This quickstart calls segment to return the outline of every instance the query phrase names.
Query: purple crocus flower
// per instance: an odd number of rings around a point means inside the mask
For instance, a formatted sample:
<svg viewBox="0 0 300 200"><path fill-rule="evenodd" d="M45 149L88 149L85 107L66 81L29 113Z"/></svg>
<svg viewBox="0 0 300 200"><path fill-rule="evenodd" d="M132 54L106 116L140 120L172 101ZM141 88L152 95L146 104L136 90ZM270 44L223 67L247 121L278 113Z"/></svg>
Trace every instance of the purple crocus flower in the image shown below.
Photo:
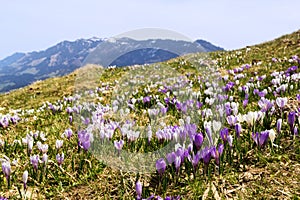
<svg viewBox="0 0 300 200"><path fill-rule="evenodd" d="M252 136L252 138L257 145L258 145L259 141L259 133L258 132L254 133L253 131Z"/></svg>
<svg viewBox="0 0 300 200"><path fill-rule="evenodd" d="M196 124L189 124L185 125L185 132L186 130L191 140L195 137L197 129L197 128Z"/></svg>
<svg viewBox="0 0 300 200"><path fill-rule="evenodd" d="M71 136L73 135L73 131L69 128L65 130L64 134L70 141Z"/></svg>
<svg viewBox="0 0 300 200"><path fill-rule="evenodd" d="M168 107L162 107L160 110L160 112L163 114L161 115L165 115L167 113L168 109Z"/></svg>
<svg viewBox="0 0 300 200"><path fill-rule="evenodd" d="M9 186L11 171L11 167L10 163L11 162L6 161L2 162L2 170L6 178L6 179Z"/></svg>
<svg viewBox="0 0 300 200"><path fill-rule="evenodd" d="M167 97L165 98L164 99L165 103L168 104L169 104L170 100L171 99Z"/></svg>
<svg viewBox="0 0 300 200"><path fill-rule="evenodd" d="M74 111L73 110L71 107L67 107L66 110L67 113L70 114Z"/></svg>
<svg viewBox="0 0 300 200"><path fill-rule="evenodd" d="M197 133L194 137L194 144L196 148L197 151L200 149L203 142L203 137L202 133Z"/></svg>
<svg viewBox="0 0 300 200"><path fill-rule="evenodd" d="M136 188L137 200L141 200L142 196L142 185L140 181L137 181L136 184Z"/></svg>
<svg viewBox="0 0 300 200"><path fill-rule="evenodd" d="M237 122L237 117L232 115L231 115L226 118L229 125L232 126L236 124Z"/></svg>
<svg viewBox="0 0 300 200"><path fill-rule="evenodd" d="M255 133L252 134L252 137L256 144L260 146L261 147L263 147L267 142L269 137L269 133L268 131L264 131L260 133L259 132Z"/></svg>
<svg viewBox="0 0 300 200"><path fill-rule="evenodd" d="M123 148L124 142L125 141L122 140L118 141L114 141L114 145L117 150L119 151Z"/></svg>
<svg viewBox="0 0 300 200"><path fill-rule="evenodd" d="M61 166L64 160L64 153L60 153L62 154L58 154L56 155L56 159L57 161L59 166Z"/></svg>
<svg viewBox="0 0 300 200"><path fill-rule="evenodd" d="M30 156L30 161L36 171L38 169L39 157L39 155L34 155Z"/></svg>
<svg viewBox="0 0 300 200"><path fill-rule="evenodd" d="M278 134L279 133L280 133L282 125L282 119L278 119L276 125Z"/></svg>
<svg viewBox="0 0 300 200"><path fill-rule="evenodd" d="M81 130L83 131L78 131L78 140L79 146L80 146L85 150L87 151L90 147L91 143L91 137L90 133L89 133L85 130Z"/></svg>
<svg viewBox="0 0 300 200"><path fill-rule="evenodd" d="M156 168L159 174L161 175L165 172L166 168L166 163L164 159L162 158L161 158L157 160L156 163Z"/></svg>
<svg viewBox="0 0 300 200"><path fill-rule="evenodd" d="M7 116L3 116L1 120L0 118L0 127L6 128L6 126L7 128L9 124L9 120Z"/></svg>
<svg viewBox="0 0 300 200"><path fill-rule="evenodd" d="M204 164L207 165L209 164L211 157L211 149L209 147L205 147L200 153L200 158L203 159Z"/></svg>
<svg viewBox="0 0 300 200"><path fill-rule="evenodd" d="M224 144L220 143L218 146L218 148L217 150L215 146L214 145L211 149L211 155L215 160L215 162L218 166L220 163L220 158L223 152L224 148Z"/></svg>
<svg viewBox="0 0 300 200"><path fill-rule="evenodd" d="M229 137L229 132L228 128L225 128L220 131L220 135L224 143L228 142L227 141L228 135Z"/></svg>
<svg viewBox="0 0 300 200"><path fill-rule="evenodd" d="M166 155L166 158L168 162L168 164L172 164L175 160L176 156L177 155L173 152L169 153Z"/></svg>
<svg viewBox="0 0 300 200"><path fill-rule="evenodd" d="M243 102L243 107L246 108L248 104L248 99L244 99Z"/></svg>
<svg viewBox="0 0 300 200"><path fill-rule="evenodd" d="M10 118L10 119L13 124L17 124L17 122L21 119L17 116L19 115L15 115Z"/></svg>
<svg viewBox="0 0 300 200"><path fill-rule="evenodd" d="M295 118L296 116L296 112L293 111L289 113L288 116L288 123L290 127L291 132L293 133L294 129Z"/></svg>
<svg viewBox="0 0 300 200"><path fill-rule="evenodd" d="M300 94L297 94L296 97L299 102L300 102Z"/></svg>
<svg viewBox="0 0 300 200"><path fill-rule="evenodd" d="M147 103L151 101L151 97L149 96L147 96L143 98L143 102L144 104Z"/></svg>
<svg viewBox="0 0 300 200"><path fill-rule="evenodd" d="M83 124L85 125L89 125L90 124L90 120L87 116L87 118L83 119Z"/></svg>
<svg viewBox="0 0 300 200"><path fill-rule="evenodd" d="M124 141L122 140L118 141L114 141L114 145L115 147L118 151L118 155L120 155L120 151L122 150L124 143Z"/></svg>
<svg viewBox="0 0 300 200"><path fill-rule="evenodd" d="M200 109L203 105L201 102L197 101L196 104L197 109Z"/></svg>
<svg viewBox="0 0 300 200"><path fill-rule="evenodd" d="M195 171L197 167L200 160L200 152L195 153L197 154L193 154L192 158L192 162L191 160L193 167Z"/></svg>
<svg viewBox="0 0 300 200"><path fill-rule="evenodd" d="M270 101L270 100L263 98L260 99L262 100L259 100L258 104L261 109L262 112L266 112L272 108L273 106L273 102Z"/></svg>
<svg viewBox="0 0 300 200"><path fill-rule="evenodd" d="M177 110L183 112L181 113L186 113L187 111L187 103L183 103L177 102L176 105Z"/></svg>
<svg viewBox="0 0 300 200"><path fill-rule="evenodd" d="M280 97L276 98L276 104L277 104L279 108L283 108L287 105L288 99L287 98L283 98Z"/></svg>
<svg viewBox="0 0 300 200"><path fill-rule="evenodd" d="M230 106L230 104L225 104L225 108L226 116L232 115L231 114L232 110Z"/></svg>
<svg viewBox="0 0 300 200"><path fill-rule="evenodd" d="M242 130L241 124L240 123L236 123L238 124L235 124L235 130L237 138L241 137L240 136L240 134Z"/></svg>

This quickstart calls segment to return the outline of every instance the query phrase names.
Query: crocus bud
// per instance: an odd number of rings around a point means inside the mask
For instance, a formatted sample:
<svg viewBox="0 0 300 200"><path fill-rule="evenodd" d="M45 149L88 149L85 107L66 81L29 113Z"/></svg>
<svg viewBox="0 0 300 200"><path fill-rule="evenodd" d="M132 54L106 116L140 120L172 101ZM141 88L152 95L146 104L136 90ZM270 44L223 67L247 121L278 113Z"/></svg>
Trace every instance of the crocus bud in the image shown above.
<svg viewBox="0 0 300 200"><path fill-rule="evenodd" d="M192 161L191 161L195 171L197 167L200 160L200 153L198 152L197 154L193 154Z"/></svg>
<svg viewBox="0 0 300 200"><path fill-rule="evenodd" d="M70 125L73 121L73 118L70 114L69 119Z"/></svg>
<svg viewBox="0 0 300 200"><path fill-rule="evenodd" d="M174 164L175 163L176 172L178 173L181 163L181 157L180 156L176 156L175 160Z"/></svg>
<svg viewBox="0 0 300 200"><path fill-rule="evenodd" d="M233 139L232 135L229 135L227 138L228 143L231 148L233 145Z"/></svg>
<svg viewBox="0 0 300 200"><path fill-rule="evenodd" d="M240 136L240 134L242 130L241 124L239 123L238 122L235 126L235 130L237 138L241 137Z"/></svg>
<svg viewBox="0 0 300 200"><path fill-rule="evenodd" d="M8 183L10 178L11 172L11 167L10 162L6 161L5 161L3 162L2 163L2 170L7 180Z"/></svg>
<svg viewBox="0 0 300 200"><path fill-rule="evenodd" d="M28 139L27 143L28 142L27 144L28 146L28 153L30 154L32 150L33 146L33 139Z"/></svg>
<svg viewBox="0 0 300 200"><path fill-rule="evenodd" d="M26 190L27 186L28 175L28 171L26 171L28 170L24 171L22 178L24 187L24 190Z"/></svg>
<svg viewBox="0 0 300 200"><path fill-rule="evenodd" d="M269 131L269 137L272 143L272 145L274 141L276 136L276 132L272 129L270 130Z"/></svg>
<svg viewBox="0 0 300 200"><path fill-rule="evenodd" d="M142 197L142 185L140 181L137 181L136 184L136 188L137 200L140 200Z"/></svg>
<svg viewBox="0 0 300 200"><path fill-rule="evenodd" d="M46 165L48 161L48 156L45 152L42 157L42 162Z"/></svg>
<svg viewBox="0 0 300 200"><path fill-rule="evenodd" d="M298 134L298 128L296 126L294 129L294 135L297 136Z"/></svg>
<svg viewBox="0 0 300 200"><path fill-rule="evenodd" d="M293 133L294 131L294 126L296 114L293 110L292 113L291 111L288 115L288 123L290 127L291 132Z"/></svg>
<svg viewBox="0 0 300 200"><path fill-rule="evenodd" d="M198 152L199 148L200 149L203 142L203 135L201 133L197 133L195 136L194 140L194 144Z"/></svg>
<svg viewBox="0 0 300 200"><path fill-rule="evenodd" d="M280 133L282 125L282 119L278 119L277 122L276 126L277 128L277 132Z"/></svg>

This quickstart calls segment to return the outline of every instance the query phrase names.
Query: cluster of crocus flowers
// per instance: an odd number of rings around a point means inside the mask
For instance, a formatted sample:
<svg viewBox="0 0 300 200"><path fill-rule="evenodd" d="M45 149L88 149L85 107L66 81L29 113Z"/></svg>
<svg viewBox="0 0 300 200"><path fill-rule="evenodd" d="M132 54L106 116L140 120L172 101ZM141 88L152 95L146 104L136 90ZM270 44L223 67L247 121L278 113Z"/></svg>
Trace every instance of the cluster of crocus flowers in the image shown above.
<svg viewBox="0 0 300 200"><path fill-rule="evenodd" d="M78 131L78 142L79 146L85 150L86 151L90 148L91 144L92 136L91 134L93 133L89 133L87 130L80 130L82 131Z"/></svg>
<svg viewBox="0 0 300 200"><path fill-rule="evenodd" d="M267 144L269 136L269 131L264 131L260 132L252 133L252 137L257 146L259 146L261 148L265 146Z"/></svg>
<svg viewBox="0 0 300 200"><path fill-rule="evenodd" d="M4 115L0 114L0 127L5 128L6 128L11 124L17 124L20 120L20 118L18 114L10 115L12 114L6 114Z"/></svg>

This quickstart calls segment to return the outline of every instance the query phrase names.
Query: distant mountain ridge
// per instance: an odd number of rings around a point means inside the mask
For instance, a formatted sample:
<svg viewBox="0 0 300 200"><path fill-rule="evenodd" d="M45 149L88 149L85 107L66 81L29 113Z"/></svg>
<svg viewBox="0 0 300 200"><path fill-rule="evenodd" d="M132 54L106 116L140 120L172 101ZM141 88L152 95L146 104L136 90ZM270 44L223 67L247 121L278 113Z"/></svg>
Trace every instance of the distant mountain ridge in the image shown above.
<svg viewBox="0 0 300 200"><path fill-rule="evenodd" d="M194 41L199 44L203 47L209 52L218 51L222 51L226 50L222 48L214 45L211 43L207 41L199 39L199 40Z"/></svg>
<svg viewBox="0 0 300 200"><path fill-rule="evenodd" d="M45 50L36 52L36 51L28 53L16 53L0 61L0 92L5 92L26 86L35 81L53 77L62 76L67 74L82 66L87 59L86 59L90 54L96 50L99 50L98 46L103 43L108 42L107 40L94 37L90 39L79 39L75 41L63 41ZM122 66L134 64L140 64L158 62L164 61L177 56L174 52L169 52L156 49L149 49L145 48L138 51L134 51L130 54L117 58L114 62L110 63L118 66ZM203 40L197 40L195 43L200 46L201 50L207 52L225 50L215 46L210 43ZM122 45L114 50L121 52L121 48L125 49L135 45L142 45L140 44L146 41L129 41L125 44L121 37L120 41L123 41ZM167 45L177 45L179 42L169 40ZM163 42L163 40L155 40L147 41L152 43L159 42ZM181 45L190 45L194 43L185 42ZM110 43L108 46L112 47ZM190 53L197 51L195 50Z"/></svg>

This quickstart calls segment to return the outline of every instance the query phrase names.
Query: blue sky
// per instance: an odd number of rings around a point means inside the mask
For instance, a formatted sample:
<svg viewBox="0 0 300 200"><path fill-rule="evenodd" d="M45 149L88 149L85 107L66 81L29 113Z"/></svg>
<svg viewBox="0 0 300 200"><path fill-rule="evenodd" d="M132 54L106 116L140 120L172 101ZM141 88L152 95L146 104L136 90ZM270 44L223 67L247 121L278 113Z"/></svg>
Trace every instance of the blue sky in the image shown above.
<svg viewBox="0 0 300 200"><path fill-rule="evenodd" d="M101 37L105 38L117 35L127 31L143 28L159 28L172 30L182 34L192 39L204 39L227 49L234 49L270 40L280 36L300 29L300 14L299 10L300 0L184 0L111 0L107 1L97 0L51 0L47 1L33 0L11 0L0 2L0 59L10 55L15 52L26 52L45 49L63 40L75 40L80 38Z"/></svg>

